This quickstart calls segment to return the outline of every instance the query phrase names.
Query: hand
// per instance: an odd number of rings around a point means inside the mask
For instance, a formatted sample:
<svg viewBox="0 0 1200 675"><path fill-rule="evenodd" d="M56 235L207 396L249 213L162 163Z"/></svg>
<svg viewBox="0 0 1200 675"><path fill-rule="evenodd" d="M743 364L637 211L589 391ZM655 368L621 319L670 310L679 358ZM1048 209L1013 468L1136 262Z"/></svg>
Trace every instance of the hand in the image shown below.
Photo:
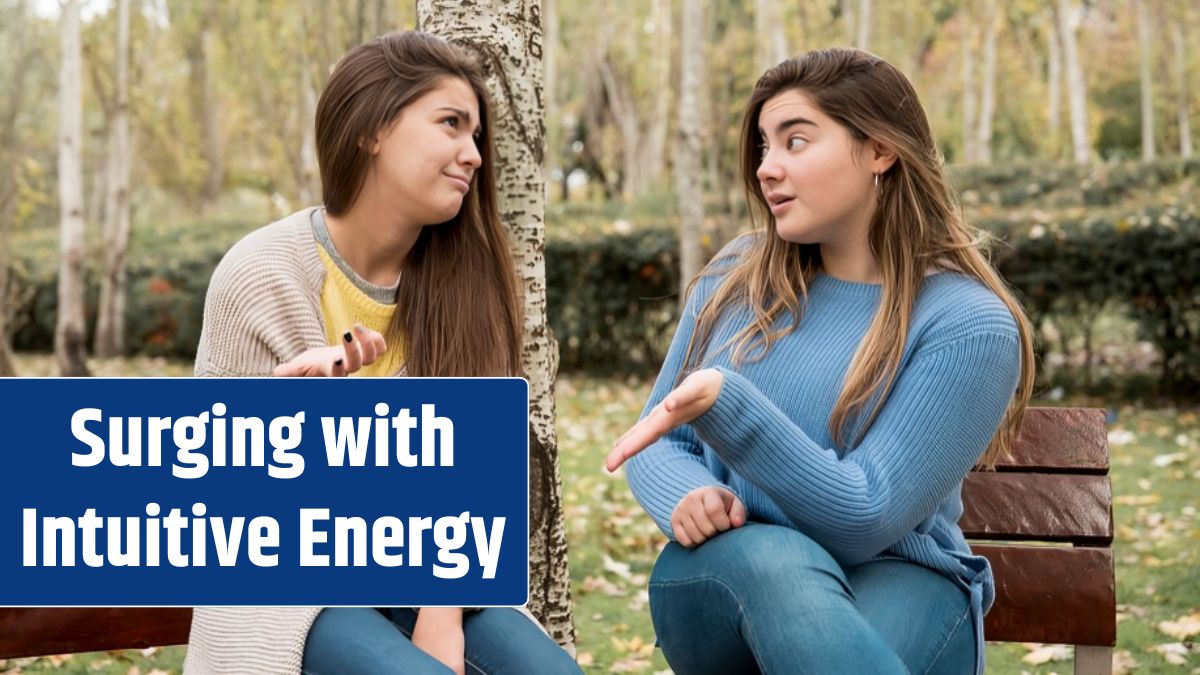
<svg viewBox="0 0 1200 675"><path fill-rule="evenodd" d="M674 428L692 421L708 411L716 401L723 383L723 374L718 370L709 368L696 371L690 375L645 416L616 441L606 460L607 471L614 471L627 460L653 443Z"/></svg>
<svg viewBox="0 0 1200 675"><path fill-rule="evenodd" d="M273 372L273 376L292 377L341 377L356 372L364 366L369 365L379 358L386 350L386 344L381 334L357 323L350 331L346 331L341 344L309 349L287 362L276 367Z"/></svg>
<svg viewBox="0 0 1200 675"><path fill-rule="evenodd" d="M693 548L719 533L746 524L747 512L743 503L728 489L715 486L706 486L691 491L682 498L672 514L671 525L676 540L685 547Z"/></svg>
<svg viewBox="0 0 1200 675"><path fill-rule="evenodd" d="M418 614L411 641L416 647L429 654L459 675L465 675L465 639L462 622L462 609L451 607L430 607L421 609Z"/></svg>

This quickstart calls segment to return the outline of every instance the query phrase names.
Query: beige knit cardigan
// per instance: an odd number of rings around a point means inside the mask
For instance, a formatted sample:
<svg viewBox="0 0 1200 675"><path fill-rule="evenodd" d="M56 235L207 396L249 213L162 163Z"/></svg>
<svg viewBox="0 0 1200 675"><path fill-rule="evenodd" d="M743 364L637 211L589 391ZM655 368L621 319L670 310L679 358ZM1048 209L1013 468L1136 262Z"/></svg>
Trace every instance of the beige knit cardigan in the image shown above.
<svg viewBox="0 0 1200 675"><path fill-rule="evenodd" d="M195 376L240 377L270 376L275 367L310 348L326 345L325 329L319 303L325 272L310 225L313 208L307 208L247 235L230 249L214 271L206 296L201 334L195 366ZM300 673L307 634L321 607L197 607L194 611L184 669L188 675L230 674L295 675ZM531 621L538 622L523 608L519 608Z"/></svg>

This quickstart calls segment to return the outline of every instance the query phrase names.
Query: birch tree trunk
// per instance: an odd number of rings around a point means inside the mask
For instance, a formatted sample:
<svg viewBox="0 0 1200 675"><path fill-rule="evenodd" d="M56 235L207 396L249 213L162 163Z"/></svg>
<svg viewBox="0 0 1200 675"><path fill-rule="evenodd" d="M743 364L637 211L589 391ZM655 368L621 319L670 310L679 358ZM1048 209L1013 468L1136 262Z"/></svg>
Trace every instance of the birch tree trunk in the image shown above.
<svg viewBox="0 0 1200 675"><path fill-rule="evenodd" d="M496 170L501 219L509 229L515 258L524 288L525 337L522 362L530 384L530 599L528 607L556 641L574 654L575 631L572 619L567 550L558 464L553 384L557 370L558 351L546 316L543 145L542 56L541 8L539 0L499 0L485 5L469 0L417 0L417 16L419 29L440 35L478 53L486 71L492 101L497 156L503 158Z"/></svg>
<svg viewBox="0 0 1200 675"><path fill-rule="evenodd" d="M1149 18L1144 0L1133 0L1138 28L1140 99L1141 107L1142 157L1143 161L1153 161L1156 155L1155 148L1155 132L1151 67L1150 31Z"/></svg>
<svg viewBox="0 0 1200 675"><path fill-rule="evenodd" d="M756 0L754 13L755 19L755 34L759 39L755 40L757 73L758 75L788 58L789 53L780 3L775 0Z"/></svg>
<svg viewBox="0 0 1200 675"><path fill-rule="evenodd" d="M665 155L671 93L671 0L654 0L655 45L654 62L656 85L653 111L646 123L644 140L639 149L640 162L639 172L641 184L637 190L638 196L644 195L646 191L661 188L660 182L666 167Z"/></svg>
<svg viewBox="0 0 1200 675"><path fill-rule="evenodd" d="M60 22L61 45L59 146L60 248L57 318L55 336L55 355L62 376L88 376L85 348L83 257L84 223L82 212L82 170L81 166L82 110L80 15L78 0L66 0L62 7Z"/></svg>
<svg viewBox="0 0 1200 675"><path fill-rule="evenodd" d="M674 172L680 219L680 304L685 301L683 290L702 267L701 236L704 214L700 176L702 147L699 111L699 97L704 88L703 77L704 21L702 0L683 0L681 46L681 71L678 124L679 141L676 145Z"/></svg>
<svg viewBox="0 0 1200 675"><path fill-rule="evenodd" d="M872 9L871 0L860 0L858 18L856 47L859 49L864 50L870 50L872 15Z"/></svg>
<svg viewBox="0 0 1200 675"><path fill-rule="evenodd" d="M1189 115L1190 92L1188 77L1186 45L1187 36L1184 29L1184 19L1176 22L1173 31L1174 37L1178 84L1178 117L1180 144L1180 154L1183 159L1191 158L1194 152Z"/></svg>
<svg viewBox="0 0 1200 675"><path fill-rule="evenodd" d="M1049 102L1048 121L1053 157L1057 160L1061 155L1061 148L1060 137L1062 98L1061 88L1062 78L1062 59L1060 38L1053 12L1051 12L1048 19L1050 27L1048 31L1048 90Z"/></svg>
<svg viewBox="0 0 1200 675"><path fill-rule="evenodd" d="M995 110L996 50L997 32L997 0L988 0L985 12L983 62L983 80L981 85L979 117L975 150L977 154L976 161L990 165L992 159L993 122Z"/></svg>
<svg viewBox="0 0 1200 675"><path fill-rule="evenodd" d="M126 275L126 258L130 235L130 177L131 151L129 137L128 106L129 0L117 0L117 46L115 56L115 84L109 146L107 191L105 213L105 235L104 268L101 278L100 296L94 345L95 355L103 357L117 357L125 353Z"/></svg>
<svg viewBox="0 0 1200 675"><path fill-rule="evenodd" d="M1087 164L1090 160L1090 144L1088 128L1086 82L1078 54L1076 32L1079 22L1079 13L1068 0L1056 0L1053 6L1063 53L1069 103L1073 154L1074 161L1078 164Z"/></svg>
<svg viewBox="0 0 1200 675"><path fill-rule="evenodd" d="M963 77L962 90L963 122L963 161L969 164L977 161L975 126L977 122L976 111L977 102L976 97L974 49L975 30L974 25L969 29L964 31L962 50Z"/></svg>
<svg viewBox="0 0 1200 675"><path fill-rule="evenodd" d="M855 44L856 34L856 28L853 4L853 0L840 0L840 9L845 35L845 45L851 45Z"/></svg>

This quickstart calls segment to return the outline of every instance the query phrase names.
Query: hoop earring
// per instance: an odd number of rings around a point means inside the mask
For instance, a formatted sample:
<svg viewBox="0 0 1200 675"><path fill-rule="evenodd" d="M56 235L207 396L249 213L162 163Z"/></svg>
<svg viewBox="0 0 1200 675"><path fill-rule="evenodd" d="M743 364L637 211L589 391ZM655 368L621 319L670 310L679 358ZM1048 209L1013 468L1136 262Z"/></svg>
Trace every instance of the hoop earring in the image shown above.
<svg viewBox="0 0 1200 675"><path fill-rule="evenodd" d="M875 186L877 192L879 191L880 179L880 174L875 172L874 177L874 188Z"/></svg>

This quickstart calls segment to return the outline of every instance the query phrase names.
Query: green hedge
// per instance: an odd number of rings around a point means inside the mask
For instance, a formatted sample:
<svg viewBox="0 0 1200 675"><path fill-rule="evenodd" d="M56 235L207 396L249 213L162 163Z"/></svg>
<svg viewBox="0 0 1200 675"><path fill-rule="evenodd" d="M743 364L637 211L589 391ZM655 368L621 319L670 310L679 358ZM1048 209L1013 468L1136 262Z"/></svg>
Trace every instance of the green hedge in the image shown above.
<svg viewBox="0 0 1200 675"><path fill-rule="evenodd" d="M998 268L1019 293L1032 320L1039 325L1050 315L1092 322L1101 312L1118 310L1137 322L1142 338L1154 343L1162 355L1160 393L1194 399L1200 394L1200 220L1193 207L1167 207L1130 215L1035 223L996 220L981 223L1001 240L993 252ZM559 342L562 369L619 372L651 372L660 364L675 324L679 305L676 232L663 227L564 240L551 237L546 246L548 305L551 324ZM191 229L187 239L173 233L142 233L131 254L128 338L130 351L191 359L198 339L204 294L211 272L223 253L247 228L225 223ZM24 292L16 318L14 343L18 349L45 350L52 345L55 305L55 249L49 245L18 248L16 276ZM94 308L95 284L89 283L92 301Z"/></svg>
<svg viewBox="0 0 1200 675"><path fill-rule="evenodd" d="M1187 179L1200 178L1200 158L1187 160L1167 159L1151 162L1129 162L1088 165L1029 163L977 166L953 166L948 168L949 178L965 203L972 206L985 205L1012 207L1036 204L1043 207L1056 208L1072 206L1097 207L1121 204L1136 193L1149 191Z"/></svg>

